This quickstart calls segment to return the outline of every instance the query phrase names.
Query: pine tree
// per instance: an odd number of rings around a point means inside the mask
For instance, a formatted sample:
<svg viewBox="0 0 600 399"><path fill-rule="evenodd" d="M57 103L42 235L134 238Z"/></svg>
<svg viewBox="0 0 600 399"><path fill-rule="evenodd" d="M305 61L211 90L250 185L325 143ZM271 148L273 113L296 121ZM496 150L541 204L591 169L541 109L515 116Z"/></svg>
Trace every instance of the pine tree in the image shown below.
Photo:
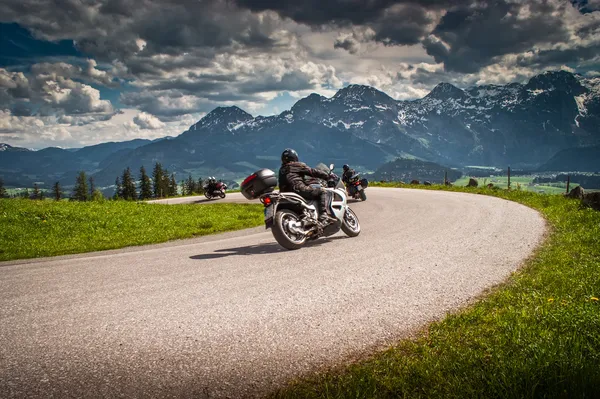
<svg viewBox="0 0 600 399"><path fill-rule="evenodd" d="M93 198L95 190L95 186L93 177L91 175L89 178L89 182L90 188L89 186L90 194L90 198Z"/></svg>
<svg viewBox="0 0 600 399"><path fill-rule="evenodd" d="M159 198L166 194L162 189L163 183L164 173L162 169L162 165L158 162L156 162L154 168L152 176L153 184L153 193L155 198Z"/></svg>
<svg viewBox="0 0 600 399"><path fill-rule="evenodd" d="M60 185L58 181L54 183L53 190L54 197L56 201L60 201L62 194Z"/></svg>
<svg viewBox="0 0 600 399"><path fill-rule="evenodd" d="M88 198L88 192L87 181L86 176L84 171L80 171L76 179L76 182L73 193L73 199L80 201L86 201Z"/></svg>
<svg viewBox="0 0 600 399"><path fill-rule="evenodd" d="M130 167L127 167L124 171L122 177L122 197L126 200L133 200L137 199L137 195L136 190L135 183L131 175Z"/></svg>
<svg viewBox="0 0 600 399"><path fill-rule="evenodd" d="M39 200L44 200L45 196L45 195L44 191L38 188L37 190L37 194L38 195L34 194L34 199Z"/></svg>
<svg viewBox="0 0 600 399"><path fill-rule="evenodd" d="M29 199L30 196L28 188L25 188L25 190L22 194L22 197L26 199Z"/></svg>
<svg viewBox="0 0 600 399"><path fill-rule="evenodd" d="M39 199L40 195L40 191L38 186L37 183L34 183L33 194L32 192L31 199L35 199L35 200Z"/></svg>
<svg viewBox="0 0 600 399"><path fill-rule="evenodd" d="M186 194L188 195L192 195L197 191L196 187L196 183L190 174L187 180L186 187Z"/></svg>
<svg viewBox="0 0 600 399"><path fill-rule="evenodd" d="M105 200L105 198L103 194L99 189L95 189L92 194L91 199L92 201L97 202L101 202Z"/></svg>
<svg viewBox="0 0 600 399"><path fill-rule="evenodd" d="M120 177L117 177L115 181L115 192L113 196L113 199L117 199L122 198L122 187Z"/></svg>
<svg viewBox="0 0 600 399"><path fill-rule="evenodd" d="M153 192L152 187L152 183L149 177L146 173L144 166L143 165L140 169L140 192L139 199L143 200L152 198Z"/></svg>
<svg viewBox="0 0 600 399"><path fill-rule="evenodd" d="M168 188L170 197L171 196L176 196L178 195L177 188L177 184L175 178L175 174L173 173L172 172Z"/></svg>
<svg viewBox="0 0 600 399"><path fill-rule="evenodd" d="M182 180L181 183L181 192L184 197L187 193L187 185L186 180Z"/></svg>
<svg viewBox="0 0 600 399"><path fill-rule="evenodd" d="M7 192L4 186L4 182L2 178L0 178L0 198L4 198L8 197Z"/></svg>
<svg viewBox="0 0 600 399"><path fill-rule="evenodd" d="M196 188L196 192L199 194L204 194L204 188L203 179L200 177L197 182Z"/></svg>
<svg viewBox="0 0 600 399"><path fill-rule="evenodd" d="M160 184L161 196L165 197L169 197L170 191L169 185L170 186L169 172L167 168L163 169L163 173Z"/></svg>

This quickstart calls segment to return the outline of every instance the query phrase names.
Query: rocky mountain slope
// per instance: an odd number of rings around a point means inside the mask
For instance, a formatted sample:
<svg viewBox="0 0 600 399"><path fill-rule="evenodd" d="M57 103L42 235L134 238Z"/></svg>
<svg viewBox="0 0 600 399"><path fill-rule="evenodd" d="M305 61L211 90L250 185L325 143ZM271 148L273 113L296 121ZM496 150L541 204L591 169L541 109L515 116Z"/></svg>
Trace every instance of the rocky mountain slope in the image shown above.
<svg viewBox="0 0 600 399"><path fill-rule="evenodd" d="M575 148L571 148L560 151L538 169L541 171L565 171L596 172L596 173L600 172L600 146L592 146L594 147Z"/></svg>
<svg viewBox="0 0 600 399"><path fill-rule="evenodd" d="M65 156L52 162L45 150L33 152L35 157L41 157L49 171L56 171L53 180L61 173L65 176L83 167L95 174L99 184L111 184L127 165L136 171L142 164L149 170L156 161L184 178L189 172L196 176L217 175L224 178L240 178L260 167L277 168L279 155L284 148L293 147L300 153L303 160L313 165L319 162L340 164L349 163L355 167L371 170L399 156L407 155L450 166L481 165L522 168L535 168L547 161L559 151L569 148L600 145L600 78L587 78L564 71L548 72L534 77L525 84L485 85L462 90L448 83L440 83L424 98L411 101L398 101L370 86L348 85L329 98L314 94L300 100L290 109L278 115L254 117L237 107L218 107L176 138L152 142L112 151L112 147L93 158L82 153L83 149L73 152L78 161L66 162ZM39 170L31 170L14 161L11 172L28 174L30 178L38 178ZM6 153L0 153L0 176L7 172Z"/></svg>

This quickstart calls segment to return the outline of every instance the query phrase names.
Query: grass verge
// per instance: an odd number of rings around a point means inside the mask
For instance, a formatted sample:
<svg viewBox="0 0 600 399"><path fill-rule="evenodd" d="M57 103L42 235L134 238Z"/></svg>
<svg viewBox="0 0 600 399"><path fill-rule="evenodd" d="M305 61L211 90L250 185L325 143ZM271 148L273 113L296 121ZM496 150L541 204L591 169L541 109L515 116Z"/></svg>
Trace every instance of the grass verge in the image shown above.
<svg viewBox="0 0 600 399"><path fill-rule="evenodd" d="M263 207L259 204L209 204L200 206L196 205L171 205L140 203L123 201L85 202L70 202L36 201L17 199L0 199L0 261L79 253L156 243L258 226L263 222Z"/></svg>
<svg viewBox="0 0 600 399"><path fill-rule="evenodd" d="M413 339L401 341L386 351L344 368L294 382L288 387L274 394L275 398L543 398L551 397L578 398L600 398L600 250L600 212L582 208L580 202L555 195L543 195L531 192L435 186L409 186L402 187L468 192L495 196L518 202L538 210L544 215L552 229L550 236L518 272L482 300L471 306L428 326ZM377 186L396 187L393 182Z"/></svg>

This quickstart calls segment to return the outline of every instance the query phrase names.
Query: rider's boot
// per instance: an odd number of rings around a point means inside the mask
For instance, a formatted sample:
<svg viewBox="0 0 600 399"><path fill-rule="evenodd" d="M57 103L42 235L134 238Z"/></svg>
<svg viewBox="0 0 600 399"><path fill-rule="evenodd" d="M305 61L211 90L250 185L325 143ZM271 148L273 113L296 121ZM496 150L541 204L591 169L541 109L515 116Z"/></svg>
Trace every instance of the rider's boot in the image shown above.
<svg viewBox="0 0 600 399"><path fill-rule="evenodd" d="M329 193L323 193L319 201L319 215L318 220L322 226L327 226L327 225L335 223L337 219L333 217L328 214L327 206L329 198L328 197Z"/></svg>

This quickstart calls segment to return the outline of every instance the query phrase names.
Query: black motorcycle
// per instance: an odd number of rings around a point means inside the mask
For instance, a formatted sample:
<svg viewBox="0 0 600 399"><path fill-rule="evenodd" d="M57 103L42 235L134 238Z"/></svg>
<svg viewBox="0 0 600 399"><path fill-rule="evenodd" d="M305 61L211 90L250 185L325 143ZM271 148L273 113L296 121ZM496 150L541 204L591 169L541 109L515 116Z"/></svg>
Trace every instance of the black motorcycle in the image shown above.
<svg viewBox="0 0 600 399"><path fill-rule="evenodd" d="M365 202L367 198L365 190L368 186L368 181L365 177L361 179L359 174L355 173L354 175L349 178L346 184L346 189L348 196L355 199L359 199Z"/></svg>

